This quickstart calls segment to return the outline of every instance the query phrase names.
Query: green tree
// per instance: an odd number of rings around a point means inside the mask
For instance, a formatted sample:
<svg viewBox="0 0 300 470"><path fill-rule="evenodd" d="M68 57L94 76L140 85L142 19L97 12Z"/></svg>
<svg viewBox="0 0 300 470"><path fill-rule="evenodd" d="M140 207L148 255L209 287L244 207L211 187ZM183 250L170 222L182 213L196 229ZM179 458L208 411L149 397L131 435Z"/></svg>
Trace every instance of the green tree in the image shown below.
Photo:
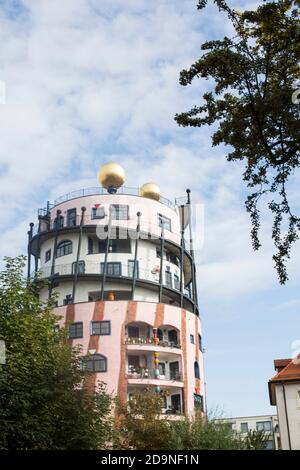
<svg viewBox="0 0 300 470"><path fill-rule="evenodd" d="M268 435L265 431L259 430L261 431L254 430L250 430L247 434L245 438L245 443L247 451L248 450L264 450L266 447L267 442L269 439Z"/></svg>
<svg viewBox="0 0 300 470"><path fill-rule="evenodd" d="M131 399L125 403L117 400L115 423L114 444L114 449L157 450L254 450L265 448L266 438L265 434L260 432L251 432L244 436L232 430L231 426L215 416L202 416L199 412L191 417L173 417L166 414L162 419L163 394L156 394L152 389L146 389L132 395Z"/></svg>
<svg viewBox="0 0 300 470"><path fill-rule="evenodd" d="M211 90L205 93L201 104L193 107L190 111L175 115L178 125L200 127L206 125L217 125L212 137L213 146L223 144L231 148L226 158L230 161L245 161L245 169L243 178L249 190L245 204L250 216L252 224L251 236L253 248L257 251L261 245L259 239L261 202L265 201L273 216L272 236L276 251L273 256L280 283L284 284L288 278L286 267L293 243L299 238L300 220L293 212L289 204L287 186L290 178L299 166L300 146L300 104L295 93L295 87L300 77L299 59L300 55L300 45L299 0L284 0L265 2L255 10L239 12L230 7L225 0L213 0L219 10L228 17L233 28L233 36L221 39L208 41L201 45L202 55L188 70L183 70L180 75L180 84L185 86L191 83L195 77L210 80L213 84ZM198 9L203 9L207 5L207 0L199 0Z"/></svg>
<svg viewBox="0 0 300 470"><path fill-rule="evenodd" d="M52 301L43 303L39 300L37 286L23 278L24 256L14 259L6 258L6 268L0 275L0 340L5 341L6 349L6 363L0 366L0 449L102 449L110 438L111 424L110 411L110 398L106 393L103 383L99 383L95 391L85 386L86 373L82 370L79 349L72 348L66 340L66 330L62 327L58 331L55 327L59 319L52 311Z"/></svg>
<svg viewBox="0 0 300 470"><path fill-rule="evenodd" d="M222 423L206 416L202 416L198 412L194 417L185 419L181 421L176 421L170 422L169 443L169 448L175 450L175 449L182 450L245 450L245 444L241 436L233 431L227 423Z"/></svg>
<svg viewBox="0 0 300 470"><path fill-rule="evenodd" d="M164 449L168 449L169 433L170 428L168 422L161 418L161 412L163 405L163 396L154 392L149 389L145 389L132 395L132 398L127 402L123 402L117 399L116 414L116 419L114 443L114 447L118 449L155 450Z"/></svg>

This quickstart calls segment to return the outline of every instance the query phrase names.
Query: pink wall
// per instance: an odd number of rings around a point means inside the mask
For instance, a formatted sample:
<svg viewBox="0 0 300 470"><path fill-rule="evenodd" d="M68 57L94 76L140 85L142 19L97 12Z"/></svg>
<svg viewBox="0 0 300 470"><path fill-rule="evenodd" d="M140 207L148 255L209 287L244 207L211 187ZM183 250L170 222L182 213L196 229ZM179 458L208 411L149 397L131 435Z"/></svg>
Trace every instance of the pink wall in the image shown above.
<svg viewBox="0 0 300 470"><path fill-rule="evenodd" d="M122 328L128 321L129 304L136 306L134 322L144 322L153 326L157 323L174 327L182 334L182 309L174 306L145 302L108 301L104 302L87 302L56 308L55 312L59 315L63 316L61 323L65 322L68 308L74 308L73 318L75 322L79 321L83 321L83 332L84 338L73 340L73 345L81 344L83 348L83 354L88 353L90 337L90 323L99 307L103 307L103 320L111 320L111 335L97 337L98 344L96 352L100 353L107 357L108 365L108 371L105 373L97 373L97 379L107 383L107 388L110 393L117 393L120 386L120 377L122 350L124 351L124 346L122 338ZM196 324L198 321L198 328L200 333L200 319L190 312L186 312L186 334L185 341L181 340L181 344L186 345L183 349L183 372L187 372L187 399L188 413L192 413L194 408L193 395L195 391L196 383L194 376L194 362L197 355L197 342L191 345L190 338L190 334L196 335ZM198 352L201 376L200 387L200 392L205 398L204 377L202 362L202 355L200 351ZM149 346L152 352L154 346ZM124 363L122 369L124 371Z"/></svg>

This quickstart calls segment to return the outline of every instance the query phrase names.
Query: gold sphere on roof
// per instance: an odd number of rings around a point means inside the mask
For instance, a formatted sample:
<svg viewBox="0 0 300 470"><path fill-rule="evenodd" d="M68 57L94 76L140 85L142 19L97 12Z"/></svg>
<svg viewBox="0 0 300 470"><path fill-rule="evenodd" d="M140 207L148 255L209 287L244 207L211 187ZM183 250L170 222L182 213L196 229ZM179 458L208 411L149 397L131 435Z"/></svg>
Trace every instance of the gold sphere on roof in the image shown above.
<svg viewBox="0 0 300 470"><path fill-rule="evenodd" d="M103 165L100 169L98 174L98 178L100 183L103 187L107 189L112 188L118 188L124 184L125 180L125 173L123 168L118 163L110 162Z"/></svg>
<svg viewBox="0 0 300 470"><path fill-rule="evenodd" d="M160 188L154 183L146 183L140 188L139 193L139 195L142 197L149 198L154 200L159 201L160 197Z"/></svg>

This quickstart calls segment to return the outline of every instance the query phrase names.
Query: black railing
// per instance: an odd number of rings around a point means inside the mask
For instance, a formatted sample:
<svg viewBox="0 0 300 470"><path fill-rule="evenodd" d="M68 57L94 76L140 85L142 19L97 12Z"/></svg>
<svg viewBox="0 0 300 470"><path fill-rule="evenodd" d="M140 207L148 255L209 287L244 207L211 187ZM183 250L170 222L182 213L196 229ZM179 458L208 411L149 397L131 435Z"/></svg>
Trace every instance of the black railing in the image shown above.
<svg viewBox="0 0 300 470"><path fill-rule="evenodd" d="M150 337L140 336L138 337L126 337L125 342L125 344L130 345L142 345L140 346L146 345L150 345L164 347L175 348L180 349L181 347L180 343L177 341L162 340L158 340L157 344L155 343L153 337Z"/></svg>
<svg viewBox="0 0 300 470"><path fill-rule="evenodd" d="M86 196L99 195L106 195L108 194L106 189L101 187L92 187L90 188L84 188L79 190L73 191L59 197L52 202L48 204L48 209L53 208L62 203L78 198ZM117 194L122 195L128 195L139 196L139 188L126 187L122 187L118 189ZM175 209L175 204L167 198L160 196L159 202L164 204L171 208Z"/></svg>

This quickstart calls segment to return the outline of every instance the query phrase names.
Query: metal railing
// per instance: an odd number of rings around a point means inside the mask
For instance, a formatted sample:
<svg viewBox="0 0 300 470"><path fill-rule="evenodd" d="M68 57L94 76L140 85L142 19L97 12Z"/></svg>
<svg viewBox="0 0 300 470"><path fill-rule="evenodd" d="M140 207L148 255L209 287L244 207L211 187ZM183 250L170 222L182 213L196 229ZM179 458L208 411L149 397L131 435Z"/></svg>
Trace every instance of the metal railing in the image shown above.
<svg viewBox="0 0 300 470"><path fill-rule="evenodd" d="M37 225L33 226L33 235L37 235L39 233L46 233L54 230L58 227L58 230L68 228L75 228L80 226L81 220L81 215L77 214L77 215L69 219L60 215L60 219L53 218L48 221L43 220ZM158 224L151 222L146 218L141 217L140 222L140 238L148 239L148 233L153 235L155 239L160 238L162 227ZM125 219L112 219L112 230L117 229L117 228L134 232L136 228L136 216ZM90 225L97 226L104 228L108 223L108 215L100 219L87 214L85 214L83 226L87 226ZM176 241L179 246L181 240L181 233L171 230L172 231L165 230L165 237L166 241L170 238L169 234L177 239ZM185 247L187 251L190 247L190 243L189 239L185 239ZM112 239L114 236L114 232L112 232ZM147 236L143 236L144 232Z"/></svg>
<svg viewBox="0 0 300 470"><path fill-rule="evenodd" d="M73 191L59 197L52 202L48 203L48 207L49 209L53 208L62 203L78 198L86 196L99 195L107 195L108 193L106 189L99 186L100 187L96 187L84 188L79 190ZM117 191L117 195L126 195L139 196L139 192L140 188L125 187L121 186ZM167 198L160 196L159 202L164 204L171 208L175 209L175 204Z"/></svg>
<svg viewBox="0 0 300 470"><path fill-rule="evenodd" d="M112 265L107 267L106 276L118 279L123 278L132 278L133 275L132 270L132 265L130 266L126 263L116 262L118 261L112 261ZM78 275L103 275L103 262L89 261L79 261L78 270ZM144 280L156 283L158 284L160 279L159 269L154 268L150 269L150 268L145 269L138 267L137 280ZM71 276L75 274L75 262L72 263L55 265L54 268L54 277L65 276ZM46 266L39 269L36 274L34 270L31 274L32 278L38 277L40 279L45 279L51 277L52 271L52 266ZM170 286L169 283L169 278L163 275L163 286L171 288L179 293L181 291L175 287L175 283ZM191 299L191 293L185 290L185 295ZM177 282L176 285L178 287Z"/></svg>
<svg viewBox="0 0 300 470"><path fill-rule="evenodd" d="M125 340L125 344L130 345L151 345L155 346L164 347L174 348L181 349L181 344L176 341L172 341L158 340L157 344L154 343L154 341L153 337L148 337L140 336L138 337L126 337Z"/></svg>
<svg viewBox="0 0 300 470"><path fill-rule="evenodd" d="M140 368L140 370L128 369L127 373L126 375L128 379L134 379L145 380L154 379L158 381L161 380L173 381L177 381L182 382L182 375L178 372L174 373L167 371L163 374L162 372L159 376L156 376L154 369Z"/></svg>

